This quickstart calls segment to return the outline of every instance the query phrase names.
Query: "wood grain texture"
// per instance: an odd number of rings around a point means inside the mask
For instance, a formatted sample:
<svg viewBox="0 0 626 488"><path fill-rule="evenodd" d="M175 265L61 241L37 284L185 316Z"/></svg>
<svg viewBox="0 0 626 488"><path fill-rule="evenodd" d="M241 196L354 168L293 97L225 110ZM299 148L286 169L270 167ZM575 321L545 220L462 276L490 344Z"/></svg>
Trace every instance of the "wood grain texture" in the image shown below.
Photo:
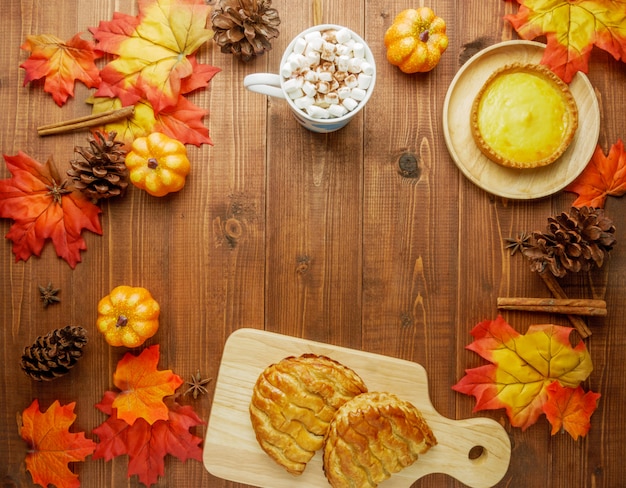
<svg viewBox="0 0 626 488"><path fill-rule="evenodd" d="M271 52L246 65L222 53L211 41L199 51L199 60L222 68L207 89L193 94L192 101L210 112L205 120L215 145L188 148L193 167L185 189L178 194L157 200L134 188L121 200L102 203L102 236L86 234L87 250L74 271L47 245L40 257L16 263L8 239L0 239L0 349L3 361L0 379L0 478L6 486L34 486L24 467L25 444L18 435L15 417L37 397L42 406L77 401L75 430L89 433L105 419L94 406L113 385L112 374L125 350L108 347L95 328L96 302L118 284L142 285L151 290L163 309L161 329L148 344L161 344L161 369L171 369L187 380L199 369L203 376L216 379L226 340L232 332L245 327L274 332L418 363L428 372L428 389L433 408L447 419L491 418L505 427L511 442L511 463L498 488L615 488L626 480L623 447L626 442L626 300L626 252L622 247L626 222L625 199L609 197L605 209L616 225L618 242L604 267L583 276L570 276L560 282L569 297L606 300L607 316L587 319L592 335L586 340L595 368L584 386L602 395L588 437L574 442L568 434L551 436L545 418L525 431L511 427L503 410L473 413L474 399L450 390L467 369L485 363L467 348L475 323L498 315L497 296L550 297L549 291L520 255L510 256L502 241L522 231L543 230L547 217L568 209L575 195L563 192L533 201L509 200L491 195L468 180L456 166L447 149L443 129L443 104L449 84L470 56L491 45L518 37L502 16L517 9L515 1L433 0L428 4L447 21L450 44L439 65L430 74L406 75L386 62L383 36L396 14L410 4L397 0L272 0L283 19ZM19 47L29 34L53 34L66 39L112 17L114 11L137 14L136 0L3 0L0 5L3 40L0 50L0 146L3 154L13 155L22 150L41 162L52 156L60 170L68 169L75 145L85 145L86 132L38 138L36 127L89 114L88 89L77 85L75 97L60 109L36 82L23 87L24 73L18 66L28 57ZM246 91L241 84L248 73L277 71L282 52L293 36L318 21L344 24L368 40L378 65L376 91L366 107L344 130L328 135L311 134L297 124L285 102ZM48 330L70 324L87 327L90 339L83 358L71 374L48 384L33 384L18 368L22 349ZM625 134L623 108L626 104L626 68L606 53L594 48L588 75L598 101L601 122L598 143L605 153ZM168 458L157 487L243 488L250 485L223 480L209 473L202 463ZM89 461L72 466L86 487L140 487L136 477L126 478L127 459ZM565 316L506 310L502 315L521 333L534 323L570 324ZM459 488L465 485L450 476L432 473L417 480L412 488ZM212 381L207 397L178 397L208 421L215 385ZM43 309L36 286L50 282L60 289L61 303ZM0 235L6 235L12 222L0 219ZM194 432L203 439L208 428L202 425ZM11 176L0 163L0 180Z"/></svg>

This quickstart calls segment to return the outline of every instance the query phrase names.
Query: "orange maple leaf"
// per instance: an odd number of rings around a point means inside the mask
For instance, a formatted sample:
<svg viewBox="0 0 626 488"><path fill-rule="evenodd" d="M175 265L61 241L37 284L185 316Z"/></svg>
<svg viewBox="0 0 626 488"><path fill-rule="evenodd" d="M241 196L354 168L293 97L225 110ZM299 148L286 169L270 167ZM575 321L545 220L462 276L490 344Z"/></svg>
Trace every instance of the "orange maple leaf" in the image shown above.
<svg viewBox="0 0 626 488"><path fill-rule="evenodd" d="M56 401L42 414L39 409L39 403L36 398L29 407L22 412L21 417L20 435L28 446L28 452L26 456L26 467L32 477L34 482L46 488L51 484L58 488L75 488L81 486L77 476L67 467L70 462L84 461L86 457L94 452L96 445L92 440L85 438L84 432L70 433L69 428L76 418L74 411L75 402L62 406Z"/></svg>
<svg viewBox="0 0 626 488"><path fill-rule="evenodd" d="M591 427L590 418L597 407L597 402L601 395L593 392L585 392L580 386L575 389L571 388L565 388L556 381L547 387L548 398L546 402L543 406L543 410L552 426L551 434L554 435L562 428L566 431L576 440L581 436L585 437Z"/></svg>
<svg viewBox="0 0 626 488"><path fill-rule="evenodd" d="M121 390L113 402L113 407L117 409L117 416L131 425L138 419L142 418L150 425L159 420L168 420L168 408L162 398L173 394L184 381L170 370L157 370L159 358L159 345L154 345L143 350L138 357L128 352L118 363L114 376L114 385Z"/></svg>
<svg viewBox="0 0 626 488"><path fill-rule="evenodd" d="M471 332L475 340L466 347L493 363L464 371L465 375L452 389L476 397L475 411L504 408L513 426L525 429L536 422L541 413L548 397L547 387L556 380L564 387L575 388L588 377L593 368L590 355L582 341L573 349L568 339L573 328L564 327L550 324L532 325L524 335L517 332L499 315L496 320L488 320L478 323Z"/></svg>
<svg viewBox="0 0 626 488"><path fill-rule="evenodd" d="M503 18L509 21L523 39L532 40L544 34L548 43L541 63L548 66L568 84L579 70L588 73L588 62L594 45L610 53L617 60L626 60L626 2L618 0L511 0L521 5L516 15L507 15Z"/></svg>
<svg viewBox="0 0 626 488"><path fill-rule="evenodd" d="M169 107L156 114L156 123L153 131L164 133L180 141L184 144L192 144L198 146L205 143L211 145L213 144L209 136L208 128L202 123L202 119L208 112L195 105L189 101L185 97L181 96L178 102L175 106Z"/></svg>
<svg viewBox="0 0 626 488"><path fill-rule="evenodd" d="M94 48L94 44L81 38L79 33L65 43L54 35L35 35L28 36L21 48L31 53L29 58L19 66L26 70L24 85L34 80L45 78L44 91L51 94L57 105L62 106L70 96L74 96L74 86L76 79L82 82L89 88L97 87L101 80L99 70L94 61L101 55Z"/></svg>
<svg viewBox="0 0 626 488"><path fill-rule="evenodd" d="M129 455L128 476L138 475L139 481L147 486L157 482L159 476L164 474L164 457L169 454L184 462L188 459L202 460L202 450L200 446L202 439L190 433L188 429L204 423L190 406L181 406L172 401L168 406L168 420L159 420L150 425L143 419L138 419L131 425L119 418L113 404L116 394L112 392L106 392L102 400L96 407L109 416L106 421L92 431L101 439L94 453L93 459L103 458L108 461L118 456Z"/></svg>
<svg viewBox="0 0 626 488"><path fill-rule="evenodd" d="M81 233L85 229L98 234L102 233L99 217L101 210L84 197L81 193L67 188L67 180L61 182L50 159L44 166L21 151L15 156L4 156L7 166L14 177L0 181L0 217L15 220L6 237L13 241L13 251L17 260L27 260L32 255L40 256L46 240L52 239L57 255L67 261L73 269L80 260L80 251L87 248Z"/></svg>
<svg viewBox="0 0 626 488"><path fill-rule="evenodd" d="M622 140L618 140L611 148L607 157L603 152L601 148L597 146L591 160L585 169L565 190L579 195L571 206L577 207L588 206L598 208L604 208L606 197L611 196L620 197L626 193L626 155Z"/></svg>

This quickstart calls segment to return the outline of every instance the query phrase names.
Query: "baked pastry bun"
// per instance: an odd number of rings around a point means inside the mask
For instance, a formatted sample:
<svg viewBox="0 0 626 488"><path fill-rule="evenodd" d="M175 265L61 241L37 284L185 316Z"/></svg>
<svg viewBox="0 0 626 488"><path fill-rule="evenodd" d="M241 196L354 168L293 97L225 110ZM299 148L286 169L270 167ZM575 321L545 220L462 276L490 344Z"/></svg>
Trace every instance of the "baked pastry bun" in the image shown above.
<svg viewBox="0 0 626 488"><path fill-rule="evenodd" d="M472 136L481 152L489 159L503 166L522 169L546 166L557 160L566 150L574 138L578 125L578 109L574 98L567 84L545 65L514 63L496 70L487 80L473 101L470 124Z"/></svg>
<svg viewBox="0 0 626 488"><path fill-rule="evenodd" d="M321 447L330 422L333 418L338 408L353 397L367 391L366 387L361 378L349 368L330 358L313 354L304 354L298 357L288 357L266 368L259 376L254 387L249 409L251 421L257 440L264 451L291 474L298 475L302 474L308 462Z"/></svg>
<svg viewBox="0 0 626 488"><path fill-rule="evenodd" d="M400 399L393 394L381 392L370 392L361 394L344 404L337 412L326 435L323 451L323 468L327 479L333 488L354 487L365 488L374 487L391 476L412 464L424 453L437 444L437 440L418 409L410 403Z"/></svg>

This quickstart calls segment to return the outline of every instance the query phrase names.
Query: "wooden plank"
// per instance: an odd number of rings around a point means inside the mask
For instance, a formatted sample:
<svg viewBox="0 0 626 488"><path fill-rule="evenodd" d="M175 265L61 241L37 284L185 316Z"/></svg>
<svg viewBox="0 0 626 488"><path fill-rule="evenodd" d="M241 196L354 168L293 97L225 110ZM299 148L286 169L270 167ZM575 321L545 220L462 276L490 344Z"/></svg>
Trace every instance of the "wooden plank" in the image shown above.
<svg viewBox="0 0 626 488"><path fill-rule="evenodd" d="M364 350L388 354L422 364L429 371L434 385L455 384L456 372L454 361L440 362L440 354L453 355L458 317L454 313L457 301L458 239L458 173L450 162L442 134L442 104L449 81L450 67L456 63L454 45L442 58L440 64L432 72L407 75L386 61L386 49L380 40L401 9L382 1L368 3L367 29L378 62L380 84L366 111L367 141L364 166L364 231L363 310ZM433 403L443 415L454 416L454 396L449 388L434 387L431 391ZM437 13L453 23L456 16L454 5L446 5L432 5ZM451 481L432 475L423 480L424 486L441 486Z"/></svg>
<svg viewBox="0 0 626 488"><path fill-rule="evenodd" d="M409 6L398 1L273 0L282 20L273 51L249 63L241 63L210 42L200 50L199 59L222 68L207 90L193 94L195 103L210 112L206 122L216 145L188 148L195 167L183 192L160 200L132 190L123 200L102 203L103 237L85 233L87 248L74 271L46 244L41 256L16 263L9 239L0 239L0 352L5 366L0 374L0 478L18 486L30 486L33 480L23 467L25 450L14 419L36 397L44 408L55 400L78 402L75 430L90 433L105 418L93 405L111 388L114 367L127 350L108 347L94 327L96 302L117 283L145 284L160 300L164 314L160 333L147 344L161 344L161 369L170 368L187 379L198 370L215 380L226 339L238 327L266 329L412 361L426 367L433 407L448 419L486 416L506 426L513 446L510 468L497 488L519 485L522 478L525 487L620 486L626 477L626 465L621 462L625 440L626 342L623 329L626 260L619 237L626 224L623 198L608 197L604 209L616 224L618 243L602 269L583 276L568 276L561 283L568 297L606 300L607 316L588 320L593 336L586 340L595 368L584 387L602 394L588 436L575 442L569 435L551 435L544 418L525 431L511 427L503 410L474 413L475 399L449 390L467 368L485 364L478 355L466 349L474 324L497 315L497 296L547 296L548 290L520 255L510 256L502 241L521 231L542 230L548 216L569 209L576 195L564 192L536 201L523 202L491 197L458 172L444 145L441 110L448 85L469 56L490 45L518 37L503 16L518 11L516 2L484 2L478 10L472 2L433 1L429 5L447 21L450 45L436 69L427 74L405 75L387 63L382 39L395 14ZM0 52L0 142L3 154L15 155L20 149L43 163L51 155L61 171L67 168L75 145L85 145L86 133L38 138L36 126L89 114L85 100L92 91L77 83L75 97L59 108L38 82L23 86L24 72L19 66L29 55L19 48L28 34L53 34L65 40L111 17L115 11L136 15L136 0L60 0L44 7L34 0L0 1L0 23L4 37ZM330 136L312 135L298 126L282 101L247 92L241 85L247 73L276 71L284 48L293 36L317 21L343 23L363 36L373 49L379 70L375 95L364 111L343 130ZM20 352L39 335L68 324L87 326L90 342L76 370L51 384L35 384L19 369ZM601 126L598 144L605 154L623 135L623 108L626 103L626 73L623 63L600 49L593 49L588 76L600 104ZM167 457L165 474L155 486L206 486L224 488L239 485L210 475L201 463ZM128 481L126 460L90 460L72 466L86 486L139 486L136 477ZM567 319L551 314L504 311L503 317L522 333L533 323L569 324ZM433 472L412 485L421 488L461 487L463 483ZM37 287L51 282L60 289L61 304L43 309ZM207 398L177 397L208 419L215 381ZM0 218L0 236L8 234L12 221ZM0 180L11 177L5 164L1 164ZM194 430L202 438L206 426Z"/></svg>
<svg viewBox="0 0 626 488"><path fill-rule="evenodd" d="M361 306L360 285L361 263L361 225L363 130L363 118L360 114L343 129L326 135L309 132L297 123L284 100L271 99L269 108L267 150L268 160L267 183L267 303L266 326L268 330L299 335L311 339L356 347L361 345ZM354 15L354 5L347 2L322 2L322 21L346 26L359 34L363 28L362 20ZM304 3L303 11L296 22L286 22L271 57L270 67L276 73L282 52L290 40L313 23L311 4ZM289 12L293 4L283 1L272 3L283 12Z"/></svg>

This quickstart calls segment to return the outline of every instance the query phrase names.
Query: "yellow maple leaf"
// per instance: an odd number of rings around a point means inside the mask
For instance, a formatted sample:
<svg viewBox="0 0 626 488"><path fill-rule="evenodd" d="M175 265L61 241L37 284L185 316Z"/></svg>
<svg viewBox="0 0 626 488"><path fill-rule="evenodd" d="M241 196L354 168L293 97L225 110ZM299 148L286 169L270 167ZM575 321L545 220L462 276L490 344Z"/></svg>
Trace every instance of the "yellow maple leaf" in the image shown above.
<svg viewBox="0 0 626 488"><path fill-rule="evenodd" d="M590 354L581 340L574 348L568 341L572 328L549 324L531 325L523 336L515 330L500 315L494 320L488 320L478 323L471 332L475 340L466 347L492 363L467 370L464 377L452 387L456 391L475 396L476 400L475 410L494 409L505 408L512 425L524 429L535 423L537 419L543 412L543 407L548 398L548 386L556 381L565 388L575 388L590 375L593 368Z"/></svg>
<svg viewBox="0 0 626 488"><path fill-rule="evenodd" d="M176 104L181 93L181 81L194 76L194 54L200 46L212 38L213 32L206 28L210 8L201 0L139 0L140 14L136 17L119 14L110 22L103 22L91 31L98 42L98 48L117 57L101 70L102 83L97 92L96 96L119 97L124 105L131 105L143 98L147 100L157 112Z"/></svg>
<svg viewBox="0 0 626 488"><path fill-rule="evenodd" d="M131 117L107 124L102 129L107 132L114 131L117 133L117 139L123 142L128 148L136 138L149 135L154 129L156 123L156 119L152 108L149 103L139 101L134 106L134 112ZM92 113L97 114L122 108L122 103L119 98L97 97L89 97L86 102L92 104Z"/></svg>
<svg viewBox="0 0 626 488"><path fill-rule="evenodd" d="M104 126L103 131L116 131L118 140L123 141L128 148L136 138L146 136L153 132L161 132L185 144L192 144L199 146L206 143L212 144L207 128L202 121L207 112L188 101L186 97L180 96L177 105L169 107L156 114L149 101L141 100L135 103L133 116ZM120 98L92 97L86 101L93 105L92 112L96 114L123 107Z"/></svg>

